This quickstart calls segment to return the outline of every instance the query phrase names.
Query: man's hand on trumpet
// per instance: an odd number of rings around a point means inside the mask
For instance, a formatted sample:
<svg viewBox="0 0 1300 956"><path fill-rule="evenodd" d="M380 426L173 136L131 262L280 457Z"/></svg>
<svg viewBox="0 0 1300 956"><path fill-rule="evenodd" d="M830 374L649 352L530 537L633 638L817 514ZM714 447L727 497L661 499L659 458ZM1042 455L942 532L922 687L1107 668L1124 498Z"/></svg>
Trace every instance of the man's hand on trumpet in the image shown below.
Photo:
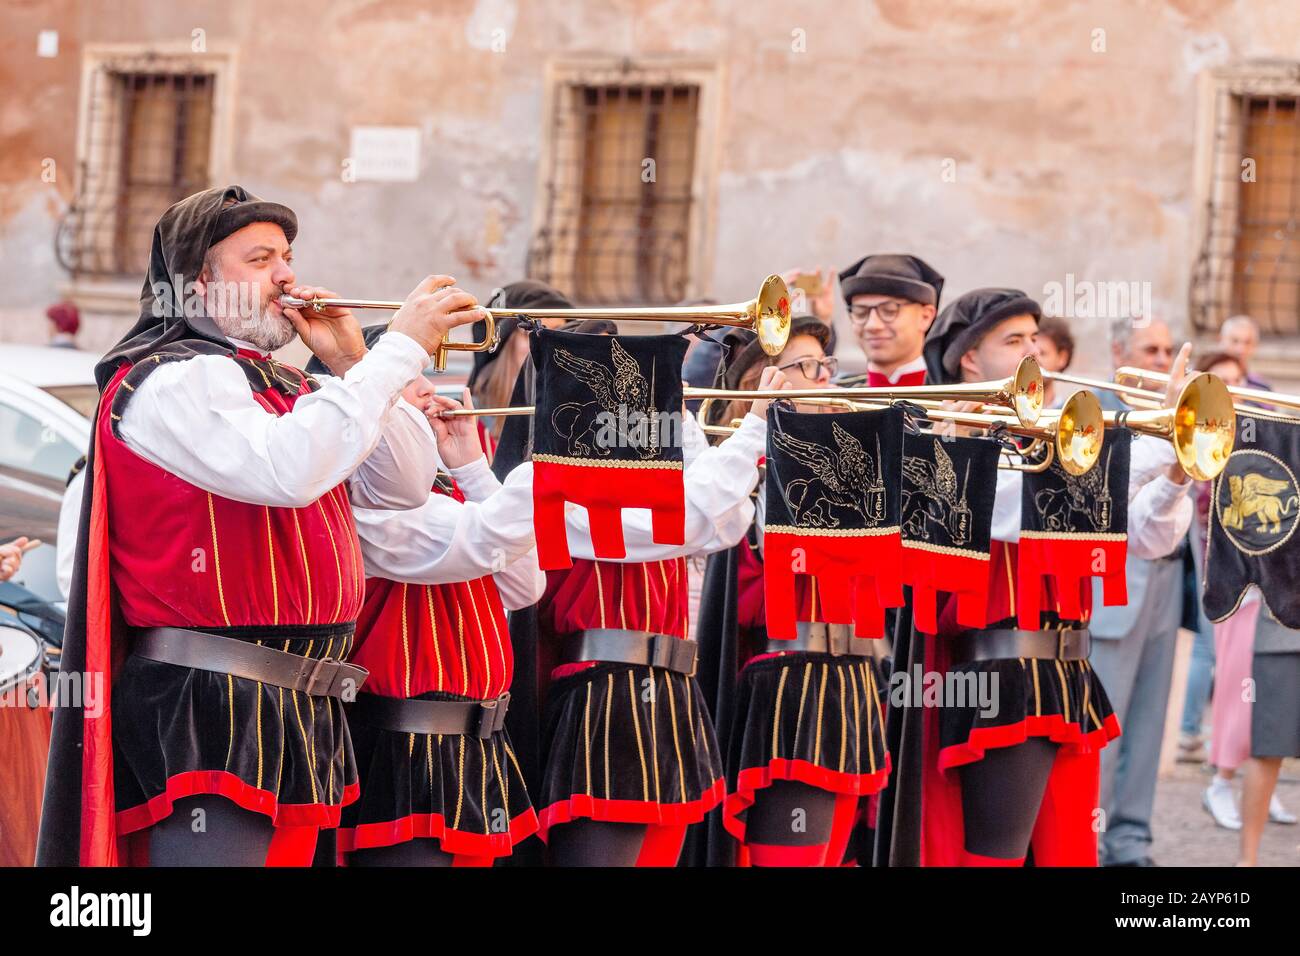
<svg viewBox="0 0 1300 956"><path fill-rule="evenodd" d="M348 308L328 307L317 310L311 307L295 308L285 306L283 311L306 346L337 376L342 376L365 355L367 351L359 322ZM338 298L338 294L320 287L295 286L287 290L287 294L304 300Z"/></svg>
<svg viewBox="0 0 1300 956"><path fill-rule="evenodd" d="M479 307L475 296L455 286L453 277L442 275L429 275L408 296L390 324L390 330L401 332L416 340L431 357L436 352L451 329L489 318L487 310Z"/></svg>

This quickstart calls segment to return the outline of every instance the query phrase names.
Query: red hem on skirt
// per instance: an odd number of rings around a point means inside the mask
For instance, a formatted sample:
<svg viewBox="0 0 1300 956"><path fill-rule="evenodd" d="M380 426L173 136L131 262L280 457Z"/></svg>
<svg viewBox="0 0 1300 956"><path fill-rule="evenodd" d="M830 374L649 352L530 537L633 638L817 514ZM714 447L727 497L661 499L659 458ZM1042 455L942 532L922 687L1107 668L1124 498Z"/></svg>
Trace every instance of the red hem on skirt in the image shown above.
<svg viewBox="0 0 1300 956"><path fill-rule="evenodd" d="M945 771L982 760L987 750L1020 744L1030 737L1046 737L1055 742L1073 747L1079 752L1097 751L1121 734L1118 718L1112 713L1104 719L1103 726L1083 734L1077 722L1068 722L1059 714L1027 717L1021 721L1007 725L974 729L966 742L947 746L940 750L938 764L940 770Z"/></svg>
<svg viewBox="0 0 1300 956"><path fill-rule="evenodd" d="M738 815L754 805L756 793L778 780L797 781L832 793L860 797L869 796L880 791L886 785L891 769L890 755L885 753L885 766L874 773L852 774L829 770L806 761L781 758L772 759L764 766L746 768L739 773L735 792L726 795L723 807L723 823L727 832L743 843L745 838L745 825Z"/></svg>
<svg viewBox="0 0 1300 956"><path fill-rule="evenodd" d="M195 770L173 775L167 779L164 791L146 802L117 812L115 818L118 836L148 828L171 814L175 800L200 795L217 795L231 800L243 809L269 816L276 827L299 826L334 828L339 825L342 807L355 802L360 796L359 783L345 785L341 803L337 805L315 804L280 804L273 792L253 787L234 774L226 771Z"/></svg>
<svg viewBox="0 0 1300 956"><path fill-rule="evenodd" d="M437 839L444 852L455 855L498 857L509 856L513 851L513 847L538 831L538 821L535 809L531 808L512 819L507 832L503 834L480 834L454 829L447 824L441 813L413 814L392 821L368 823L355 827L339 827L336 846L340 855L355 850L394 846L419 838Z"/></svg>
<svg viewBox="0 0 1300 956"><path fill-rule="evenodd" d="M620 800L593 797L583 794L575 794L567 799L550 804L540 813L538 835L545 842L550 828L581 818L587 818L599 821L666 826L697 823L722 802L726 792L726 778L719 778L697 800L685 803L659 803L652 801Z"/></svg>

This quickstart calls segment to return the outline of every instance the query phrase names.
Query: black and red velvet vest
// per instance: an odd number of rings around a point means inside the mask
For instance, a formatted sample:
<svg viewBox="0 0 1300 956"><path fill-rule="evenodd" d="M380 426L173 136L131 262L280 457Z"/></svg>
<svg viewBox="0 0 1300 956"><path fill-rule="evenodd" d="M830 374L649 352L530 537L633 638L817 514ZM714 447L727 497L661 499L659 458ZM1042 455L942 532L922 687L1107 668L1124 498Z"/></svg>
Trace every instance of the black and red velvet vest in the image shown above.
<svg viewBox="0 0 1300 956"><path fill-rule="evenodd" d="M680 336L611 336L554 331L542 328L531 335L531 351L538 374L534 421L533 482L535 525L539 565L544 571L570 567L565 511L566 501L588 509L592 549L598 560L626 557L621 515L622 508L649 508L654 542L680 546L685 540L685 498L683 476L681 367L687 344Z"/></svg>
<svg viewBox="0 0 1300 956"><path fill-rule="evenodd" d="M435 585L401 583L378 577L366 580L365 600L357 623L356 646L351 662L370 670L365 692L391 697L410 698L429 692L445 692L480 700L496 698L509 689L513 676L513 655L507 625L506 613L491 573L469 581ZM451 490L450 496L463 501L458 489ZM440 486L435 486L434 493L449 493Z"/></svg>
<svg viewBox="0 0 1300 956"><path fill-rule="evenodd" d="M963 626L977 628L985 626L988 595L991 526L996 490L1000 443L984 438L941 437L929 432L904 434L901 497L902 544L904 582L912 588L913 619L917 629L927 633L937 632L937 593L949 592L955 595L955 613Z"/></svg>
<svg viewBox="0 0 1300 956"><path fill-rule="evenodd" d="M157 353L135 366L121 366L105 389L98 426L97 456L102 454L105 466L112 579L125 623L136 627L169 626L211 628L341 623L355 621L361 606L365 578L360 548L345 482L303 508L281 508L236 501L201 489L136 455L116 432L133 391L167 356ZM290 413L298 397L316 389L314 380L295 369L241 350L235 360L248 378L254 399L270 416Z"/></svg>
<svg viewBox="0 0 1300 956"><path fill-rule="evenodd" d="M816 593L828 622L854 625L857 637L883 637L886 608L903 604L903 563L899 509L904 419L902 409L824 414L795 413L773 402L768 411L767 475L765 484L764 563L766 618L769 638L795 638L798 618L796 576L802 574L816 579Z"/></svg>

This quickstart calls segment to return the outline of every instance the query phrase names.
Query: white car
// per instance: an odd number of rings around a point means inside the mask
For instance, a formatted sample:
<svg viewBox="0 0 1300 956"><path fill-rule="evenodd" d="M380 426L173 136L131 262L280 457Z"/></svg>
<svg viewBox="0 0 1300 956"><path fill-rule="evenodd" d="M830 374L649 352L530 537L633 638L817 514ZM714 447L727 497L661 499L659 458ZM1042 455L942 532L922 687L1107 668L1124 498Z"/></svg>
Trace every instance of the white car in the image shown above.
<svg viewBox="0 0 1300 956"><path fill-rule="evenodd" d="M72 349L24 345L0 344L0 466L19 470L65 481L72 466L88 447L91 430L91 420L99 398L93 372L98 357L93 353Z"/></svg>

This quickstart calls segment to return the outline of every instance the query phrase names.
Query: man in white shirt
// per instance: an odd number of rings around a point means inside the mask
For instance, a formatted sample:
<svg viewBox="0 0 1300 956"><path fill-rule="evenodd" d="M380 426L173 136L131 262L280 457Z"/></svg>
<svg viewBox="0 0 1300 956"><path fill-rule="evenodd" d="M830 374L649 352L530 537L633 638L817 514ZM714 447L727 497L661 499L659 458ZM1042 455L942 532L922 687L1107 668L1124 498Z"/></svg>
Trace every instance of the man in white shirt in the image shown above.
<svg viewBox="0 0 1300 956"><path fill-rule="evenodd" d="M296 864L309 863L319 828L337 826L341 805L356 799L356 772L340 702L364 680L364 672L345 666L365 577L350 507L411 508L425 501L436 469L436 451L423 413L398 399L451 329L483 318L475 299L444 276L429 276L414 290L375 349L367 351L355 317L340 308L314 313L279 307L281 294L330 295L326 290L298 286L291 263L297 224L293 211L234 186L197 193L169 208L156 226L140 321L95 369L102 394L87 467L62 666L113 692L112 723L106 698L57 711L38 857L45 864L111 865L128 860L159 865ZM336 375L322 384L270 356L296 333ZM201 809L206 824L198 833L190 824Z"/></svg>

